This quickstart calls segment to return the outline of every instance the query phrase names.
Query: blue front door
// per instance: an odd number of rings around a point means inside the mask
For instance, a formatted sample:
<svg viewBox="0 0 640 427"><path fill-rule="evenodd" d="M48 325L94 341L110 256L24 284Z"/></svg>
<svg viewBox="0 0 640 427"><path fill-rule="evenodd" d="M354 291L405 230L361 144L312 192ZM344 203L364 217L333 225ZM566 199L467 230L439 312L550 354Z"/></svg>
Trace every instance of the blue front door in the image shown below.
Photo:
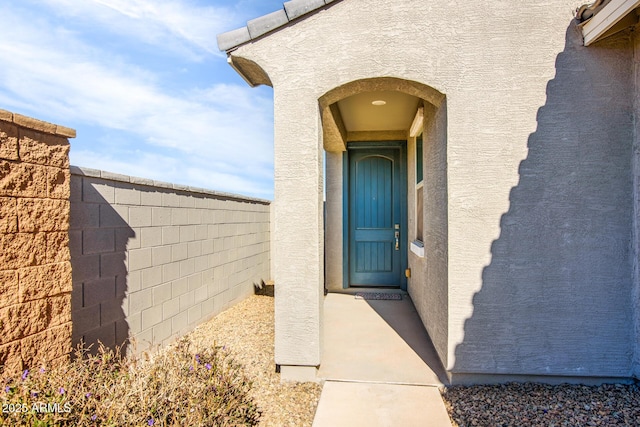
<svg viewBox="0 0 640 427"><path fill-rule="evenodd" d="M349 159L348 184L348 215L349 227L348 255L349 286L389 286L406 288L406 281L404 271L406 264L406 172L404 157L404 145L399 143L381 147L367 147L359 143L350 147L348 155Z"/></svg>

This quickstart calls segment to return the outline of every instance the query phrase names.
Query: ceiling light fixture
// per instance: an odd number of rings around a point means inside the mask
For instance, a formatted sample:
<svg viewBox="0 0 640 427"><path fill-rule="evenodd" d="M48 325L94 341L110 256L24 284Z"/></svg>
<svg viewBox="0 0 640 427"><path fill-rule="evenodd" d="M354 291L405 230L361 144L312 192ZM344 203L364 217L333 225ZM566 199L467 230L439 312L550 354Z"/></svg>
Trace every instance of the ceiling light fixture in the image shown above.
<svg viewBox="0 0 640 427"><path fill-rule="evenodd" d="M386 104L386 101L382 100L374 100L372 103L372 105L377 106L382 106Z"/></svg>

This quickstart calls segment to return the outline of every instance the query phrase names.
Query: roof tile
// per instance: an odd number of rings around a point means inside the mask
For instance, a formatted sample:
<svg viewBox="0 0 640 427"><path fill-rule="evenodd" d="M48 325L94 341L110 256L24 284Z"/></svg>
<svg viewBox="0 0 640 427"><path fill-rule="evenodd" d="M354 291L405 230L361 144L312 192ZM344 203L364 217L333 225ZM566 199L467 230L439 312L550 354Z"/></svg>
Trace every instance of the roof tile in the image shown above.
<svg viewBox="0 0 640 427"><path fill-rule="evenodd" d="M591 3L582 5L582 6L576 9L576 17L578 21L583 22L589 19L594 16L601 10L604 5L610 1L608 0L596 0Z"/></svg>
<svg viewBox="0 0 640 427"><path fill-rule="evenodd" d="M220 34L217 35L217 42L220 50L226 50L234 47L251 40L251 36L247 27L246 26L241 28Z"/></svg>
<svg viewBox="0 0 640 427"><path fill-rule="evenodd" d="M282 9L260 17L247 22L247 27L252 40L271 31L276 28L286 25L289 21L286 13L284 9Z"/></svg>
<svg viewBox="0 0 640 427"><path fill-rule="evenodd" d="M290 22L332 3L337 2L341 0L289 0L284 3L284 9L279 10L252 20L248 21L247 26L217 35L218 46L220 50L228 51L242 44L257 38L278 28L284 26Z"/></svg>
<svg viewBox="0 0 640 427"><path fill-rule="evenodd" d="M293 20L301 16L321 7L325 6L325 0L291 0L284 3L284 8L289 20Z"/></svg>

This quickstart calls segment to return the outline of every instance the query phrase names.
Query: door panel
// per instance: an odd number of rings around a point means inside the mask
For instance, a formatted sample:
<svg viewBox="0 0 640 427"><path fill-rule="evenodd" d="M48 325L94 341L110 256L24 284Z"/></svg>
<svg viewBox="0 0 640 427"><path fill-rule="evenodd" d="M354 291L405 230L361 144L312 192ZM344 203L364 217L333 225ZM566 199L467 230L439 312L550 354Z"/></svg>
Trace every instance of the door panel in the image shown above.
<svg viewBox="0 0 640 427"><path fill-rule="evenodd" d="M388 158L375 156L369 156L360 160L355 164L356 172L356 206L357 211L356 228L371 229L392 228L393 206L392 207L393 193L392 189L393 173L393 160Z"/></svg>
<svg viewBox="0 0 640 427"><path fill-rule="evenodd" d="M388 148L352 149L349 154L349 286L403 286L403 253L401 241L405 221L402 217L403 189L404 182L402 176L404 170L402 163L402 150L398 148ZM398 245L395 236L396 230L400 233Z"/></svg>

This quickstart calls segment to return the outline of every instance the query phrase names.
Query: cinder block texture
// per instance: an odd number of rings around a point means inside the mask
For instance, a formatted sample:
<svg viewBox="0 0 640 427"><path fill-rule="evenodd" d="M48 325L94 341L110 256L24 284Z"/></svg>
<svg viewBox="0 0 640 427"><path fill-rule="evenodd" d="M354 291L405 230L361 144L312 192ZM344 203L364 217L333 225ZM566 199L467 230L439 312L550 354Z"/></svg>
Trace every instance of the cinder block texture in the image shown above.
<svg viewBox="0 0 640 427"><path fill-rule="evenodd" d="M109 346L125 346L124 351L131 353L144 351L171 342L200 323L252 293L254 285L270 279L269 236L269 202L203 190L186 189L178 186L82 168L72 167L71 221L73 280L73 343L95 344L98 340ZM0 210L0 226L9 229L15 226L7 214ZM13 280L7 280L7 289L16 286ZM217 267L220 274L214 278L213 269ZM226 292L230 287L235 291L231 294Z"/></svg>
<svg viewBox="0 0 640 427"><path fill-rule="evenodd" d="M68 137L76 135L74 130L0 110L0 342L0 367L8 371L18 370L40 362L56 363L66 357L71 349L71 302L72 280L68 235L70 212L69 196L70 192L69 151Z"/></svg>

